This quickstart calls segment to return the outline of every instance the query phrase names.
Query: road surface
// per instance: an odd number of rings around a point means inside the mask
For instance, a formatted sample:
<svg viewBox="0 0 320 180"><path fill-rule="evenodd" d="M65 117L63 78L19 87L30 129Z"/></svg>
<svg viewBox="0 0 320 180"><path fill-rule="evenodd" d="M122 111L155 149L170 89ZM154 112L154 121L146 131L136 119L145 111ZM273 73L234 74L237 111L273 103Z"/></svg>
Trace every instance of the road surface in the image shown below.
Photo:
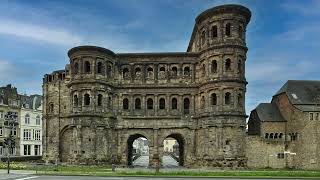
<svg viewBox="0 0 320 180"><path fill-rule="evenodd" d="M133 166L140 167L148 167L149 161L149 156L141 156L133 162ZM166 167L177 167L179 166L178 162L174 160L171 156L163 156L162 163L163 161L163 166Z"/></svg>

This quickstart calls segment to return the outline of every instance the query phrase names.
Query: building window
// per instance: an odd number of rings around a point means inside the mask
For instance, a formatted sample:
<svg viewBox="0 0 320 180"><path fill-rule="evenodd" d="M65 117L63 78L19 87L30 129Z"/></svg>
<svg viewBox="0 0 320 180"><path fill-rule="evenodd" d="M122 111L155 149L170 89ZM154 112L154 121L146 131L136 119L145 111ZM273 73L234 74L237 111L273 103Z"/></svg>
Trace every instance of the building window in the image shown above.
<svg viewBox="0 0 320 180"><path fill-rule="evenodd" d="M278 133L275 133L274 138L275 139L279 138L278 137Z"/></svg>
<svg viewBox="0 0 320 180"><path fill-rule="evenodd" d="M30 124L30 116L31 115L27 114L25 116L25 124Z"/></svg>
<svg viewBox="0 0 320 180"><path fill-rule="evenodd" d="M85 60L84 67L84 72L86 73L90 73L91 71L91 67L90 62L86 61Z"/></svg>
<svg viewBox="0 0 320 180"><path fill-rule="evenodd" d="M203 64L201 70L201 75L203 78L206 74L206 71L205 64Z"/></svg>
<svg viewBox="0 0 320 180"><path fill-rule="evenodd" d="M39 115L37 115L36 120L36 125L40 125L40 121L41 119Z"/></svg>
<svg viewBox="0 0 320 180"><path fill-rule="evenodd" d="M40 141L41 139L41 130L35 130L34 133L34 140Z"/></svg>
<svg viewBox="0 0 320 180"><path fill-rule="evenodd" d="M128 98L124 98L123 101L123 108L124 110L128 110L129 108L129 102Z"/></svg>
<svg viewBox="0 0 320 180"><path fill-rule="evenodd" d="M73 102L74 106L78 106L78 95L74 95L73 100Z"/></svg>
<svg viewBox="0 0 320 180"><path fill-rule="evenodd" d="M107 65L107 77L110 78L112 73L112 70L111 65Z"/></svg>
<svg viewBox="0 0 320 180"><path fill-rule="evenodd" d="M189 114L190 105L190 101L189 98L184 98L184 112L185 114Z"/></svg>
<svg viewBox="0 0 320 180"><path fill-rule="evenodd" d="M315 120L319 120L319 113L316 113Z"/></svg>
<svg viewBox="0 0 320 180"><path fill-rule="evenodd" d="M160 98L159 103L159 109L165 109L165 99L164 98Z"/></svg>
<svg viewBox="0 0 320 180"><path fill-rule="evenodd" d="M124 68L123 71L123 79L128 79L129 77L129 72L128 68Z"/></svg>
<svg viewBox="0 0 320 180"><path fill-rule="evenodd" d="M24 129L23 134L23 139L26 140L31 140L31 129Z"/></svg>
<svg viewBox="0 0 320 180"><path fill-rule="evenodd" d="M16 127L13 127L10 131L10 135L15 136L17 135L17 132Z"/></svg>
<svg viewBox="0 0 320 180"><path fill-rule="evenodd" d="M172 77L175 78L177 77L177 67L172 67Z"/></svg>
<svg viewBox="0 0 320 180"><path fill-rule="evenodd" d="M218 37L218 35L217 26L212 26L211 31L211 37L214 38Z"/></svg>
<svg viewBox="0 0 320 180"><path fill-rule="evenodd" d="M149 98L147 101L147 109L153 109L153 99Z"/></svg>
<svg viewBox="0 0 320 180"><path fill-rule="evenodd" d="M274 134L272 133L271 132L269 138L272 139L274 138Z"/></svg>
<svg viewBox="0 0 320 180"><path fill-rule="evenodd" d="M242 65L241 60L238 60L238 73L242 73Z"/></svg>
<svg viewBox="0 0 320 180"><path fill-rule="evenodd" d="M3 119L4 117L4 112L0 111L0 118Z"/></svg>
<svg viewBox="0 0 320 180"><path fill-rule="evenodd" d="M204 45L205 43L205 36L206 32L204 31L202 31L201 36L201 44Z"/></svg>
<svg viewBox="0 0 320 180"><path fill-rule="evenodd" d="M0 146L0 156L3 156L4 152L4 150L3 146Z"/></svg>
<svg viewBox="0 0 320 180"><path fill-rule="evenodd" d="M49 113L54 113L54 105L55 104L51 103L49 105Z"/></svg>
<svg viewBox="0 0 320 180"><path fill-rule="evenodd" d="M90 104L90 95L89 94L85 94L84 97L84 104L85 106L89 106Z"/></svg>
<svg viewBox="0 0 320 180"><path fill-rule="evenodd" d="M149 67L147 70L147 76L149 79L153 79L153 73L154 75L153 70L153 68Z"/></svg>
<svg viewBox="0 0 320 180"><path fill-rule="evenodd" d="M279 139L281 139L283 135L283 133L279 133Z"/></svg>
<svg viewBox="0 0 320 180"><path fill-rule="evenodd" d="M309 116L310 120L313 120L313 113L308 114L311 116Z"/></svg>
<svg viewBox="0 0 320 180"><path fill-rule="evenodd" d="M171 104L172 108L173 109L177 109L177 100L178 99L174 98L172 100L172 106Z"/></svg>
<svg viewBox="0 0 320 180"><path fill-rule="evenodd" d="M34 155L36 156L40 156L41 145L34 145Z"/></svg>
<svg viewBox="0 0 320 180"><path fill-rule="evenodd" d="M98 106L102 106L103 96L102 94L98 94L98 100L97 104Z"/></svg>
<svg viewBox="0 0 320 180"><path fill-rule="evenodd" d="M231 36L231 24L229 23L226 24L225 32L226 36Z"/></svg>
<svg viewBox="0 0 320 180"><path fill-rule="evenodd" d="M239 37L241 39L243 39L243 30L242 26L239 26L239 30L238 28L239 33L238 31Z"/></svg>
<svg viewBox="0 0 320 180"><path fill-rule="evenodd" d="M25 145L23 146L24 148L24 155L26 156L30 156L31 154L31 145Z"/></svg>
<svg viewBox="0 0 320 180"><path fill-rule="evenodd" d="M108 98L107 107L110 108L111 108L112 102L112 98L109 96Z"/></svg>
<svg viewBox="0 0 320 180"><path fill-rule="evenodd" d="M202 96L200 102L200 108L203 109L205 108L205 100L204 96Z"/></svg>
<svg viewBox="0 0 320 180"><path fill-rule="evenodd" d="M214 92L212 95L211 93L211 105L217 105L217 96Z"/></svg>
<svg viewBox="0 0 320 180"><path fill-rule="evenodd" d="M100 74L104 75L104 68L102 62L98 62L97 65L97 73Z"/></svg>
<svg viewBox="0 0 320 180"><path fill-rule="evenodd" d="M3 136L3 127L0 127L0 136Z"/></svg>
<svg viewBox="0 0 320 180"><path fill-rule="evenodd" d="M213 60L211 66L211 72L213 73L217 73L217 61L215 60Z"/></svg>
<svg viewBox="0 0 320 180"><path fill-rule="evenodd" d="M269 134L267 133L265 133L265 139L268 139L269 138Z"/></svg>
<svg viewBox="0 0 320 180"><path fill-rule="evenodd" d="M190 74L190 67L184 67L184 76L189 76Z"/></svg>
<svg viewBox="0 0 320 180"><path fill-rule="evenodd" d="M74 74L78 74L79 68L79 67L78 63L75 63L74 66Z"/></svg>
<svg viewBox="0 0 320 180"><path fill-rule="evenodd" d="M231 60L230 59L226 59L225 64L225 70L227 71L231 71Z"/></svg>
<svg viewBox="0 0 320 180"><path fill-rule="evenodd" d="M278 153L277 156L278 159L284 159L284 153Z"/></svg>
<svg viewBox="0 0 320 180"><path fill-rule="evenodd" d="M141 108L141 102L140 98L136 98L135 101L135 109L136 109L140 110Z"/></svg>
<svg viewBox="0 0 320 180"><path fill-rule="evenodd" d="M135 71L135 78L140 78L141 76L141 69L140 68L136 68Z"/></svg>
<svg viewBox="0 0 320 180"><path fill-rule="evenodd" d="M241 94L238 94L238 106L241 107L242 107L243 103L242 105L243 98Z"/></svg>
<svg viewBox="0 0 320 180"><path fill-rule="evenodd" d="M231 94L232 93L228 92L226 93L225 94L225 105L230 105L231 103Z"/></svg>

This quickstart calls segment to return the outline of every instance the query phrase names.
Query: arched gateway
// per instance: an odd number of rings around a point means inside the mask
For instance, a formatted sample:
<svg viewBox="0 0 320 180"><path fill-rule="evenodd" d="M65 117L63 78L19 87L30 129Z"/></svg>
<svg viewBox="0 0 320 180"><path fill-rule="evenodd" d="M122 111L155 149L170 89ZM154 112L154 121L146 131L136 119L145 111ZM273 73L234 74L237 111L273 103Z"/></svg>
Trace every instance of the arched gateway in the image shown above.
<svg viewBox="0 0 320 180"><path fill-rule="evenodd" d="M68 163L85 163L89 164L110 163L125 165L132 165L134 158L137 158L137 147L132 143L138 138L143 138L148 143L149 166L155 166L162 163L164 156L170 156L178 161L181 166L193 167L198 166L231 167L242 167L247 165L244 151L246 118L244 106L246 88L245 69L246 54L247 50L245 33L251 14L248 8L238 5L223 5L206 10L197 17L187 52L163 53L115 53L105 48L92 46L81 46L73 48L68 52L70 62L65 69L45 75L43 87L44 101L44 128L43 144L44 160L51 161L57 160ZM164 141L169 138L177 141L171 151L164 150ZM145 150L138 150L146 154Z"/></svg>

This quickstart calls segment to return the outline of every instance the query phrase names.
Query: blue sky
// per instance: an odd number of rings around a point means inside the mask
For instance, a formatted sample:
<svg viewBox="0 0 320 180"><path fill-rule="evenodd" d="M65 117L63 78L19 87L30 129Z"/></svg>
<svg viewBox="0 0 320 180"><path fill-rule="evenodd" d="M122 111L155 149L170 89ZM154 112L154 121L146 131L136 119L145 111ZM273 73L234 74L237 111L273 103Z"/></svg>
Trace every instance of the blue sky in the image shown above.
<svg viewBox="0 0 320 180"><path fill-rule="evenodd" d="M246 75L248 83L246 98L246 108L248 114L258 103L270 101L273 94L289 79L298 79L319 80L320 52L320 0L310 0L298 1L292 0L248 0L244 1L238 0L213 0L209 1L203 0L132 0L120 1L102 0L98 1L88 0L41 0L0 0L0 85L11 83L22 93L32 94L36 93L41 94L42 88L42 78L44 74L63 68L68 61L67 51L74 46L88 44L106 47L116 52L151 52L186 51L196 16L203 11L214 6L229 3L242 4L251 9L253 15L247 30L248 58L246 64Z"/></svg>

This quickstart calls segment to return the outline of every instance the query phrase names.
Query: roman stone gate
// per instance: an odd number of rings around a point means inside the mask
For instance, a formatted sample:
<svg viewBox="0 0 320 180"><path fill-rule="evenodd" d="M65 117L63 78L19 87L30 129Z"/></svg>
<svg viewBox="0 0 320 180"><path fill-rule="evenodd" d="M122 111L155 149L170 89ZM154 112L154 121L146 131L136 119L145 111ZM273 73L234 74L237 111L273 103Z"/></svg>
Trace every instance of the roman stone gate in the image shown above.
<svg viewBox="0 0 320 180"><path fill-rule="evenodd" d="M223 5L206 10L198 16L192 33L187 52L153 53L115 53L105 48L93 46L81 46L73 48L68 52L70 61L63 70L55 71L44 76L43 92L44 96L44 127L43 144L44 160L51 161L57 160L67 163L85 163L89 164L108 163L131 165L133 153L132 143L135 139L142 137L148 139L149 151L149 165L154 166L161 161L163 154L163 140L169 137L177 140L179 147L179 165L188 167L203 166L226 167L241 167L246 166L245 150L245 138L246 116L244 107L246 87L245 71L246 51L246 28L251 16L249 9L239 5Z"/></svg>

